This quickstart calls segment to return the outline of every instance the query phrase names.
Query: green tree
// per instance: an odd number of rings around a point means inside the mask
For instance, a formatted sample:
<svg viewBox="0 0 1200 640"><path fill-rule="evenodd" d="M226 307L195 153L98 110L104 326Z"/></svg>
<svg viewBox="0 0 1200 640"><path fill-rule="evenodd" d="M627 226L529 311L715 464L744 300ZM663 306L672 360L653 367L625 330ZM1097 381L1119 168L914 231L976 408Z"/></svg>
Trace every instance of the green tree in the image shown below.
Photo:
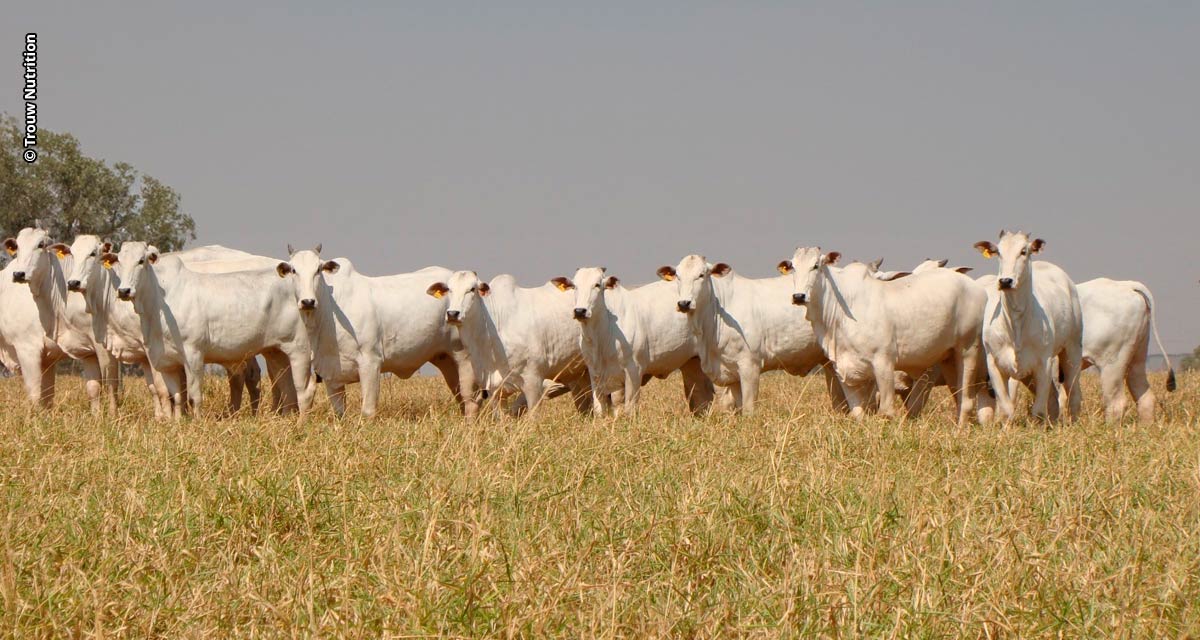
<svg viewBox="0 0 1200 640"><path fill-rule="evenodd" d="M1180 368L1183 370L1200 370L1200 347L1198 347L1191 353L1193 354L1184 357L1180 363Z"/></svg>
<svg viewBox="0 0 1200 640"><path fill-rule="evenodd" d="M84 156L74 135L41 129L38 133L38 157L35 163L27 163L22 159L21 128L15 118L0 113L0 237L10 237L39 220L56 240L67 242L80 233L95 234L116 242L133 239L148 241L164 251L176 250L195 237L195 221L181 210L181 197L171 187L123 162L109 163Z"/></svg>

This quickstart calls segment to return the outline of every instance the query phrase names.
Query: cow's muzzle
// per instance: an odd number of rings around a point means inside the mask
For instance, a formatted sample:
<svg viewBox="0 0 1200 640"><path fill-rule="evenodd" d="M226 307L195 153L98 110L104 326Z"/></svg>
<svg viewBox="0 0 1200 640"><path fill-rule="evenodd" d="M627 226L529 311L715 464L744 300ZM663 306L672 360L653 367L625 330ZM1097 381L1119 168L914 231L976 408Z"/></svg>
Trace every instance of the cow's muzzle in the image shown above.
<svg viewBox="0 0 1200 640"><path fill-rule="evenodd" d="M1013 288L1014 284L1013 278L1000 278L998 281L998 288L1001 290L1008 290Z"/></svg>
<svg viewBox="0 0 1200 640"><path fill-rule="evenodd" d="M807 293L794 293L792 296L792 304L797 306L806 305L807 301Z"/></svg>
<svg viewBox="0 0 1200 640"><path fill-rule="evenodd" d="M315 309L317 305L316 300L309 298L299 300L299 309L303 311L310 311Z"/></svg>
<svg viewBox="0 0 1200 640"><path fill-rule="evenodd" d="M117 289L118 298L125 301L132 300L134 294L131 288L126 287L122 287Z"/></svg>
<svg viewBox="0 0 1200 640"><path fill-rule="evenodd" d="M457 324L461 323L461 311L455 310L447 310L446 315L446 321L451 324Z"/></svg>
<svg viewBox="0 0 1200 640"><path fill-rule="evenodd" d="M27 283L26 272L22 271L14 271L12 274L12 281L15 283Z"/></svg>
<svg viewBox="0 0 1200 640"><path fill-rule="evenodd" d="M693 308L693 304L691 300L679 300L677 303L677 309L679 312L686 313L690 312Z"/></svg>
<svg viewBox="0 0 1200 640"><path fill-rule="evenodd" d="M586 308L575 308L573 311L573 315L574 319L579 320L584 320L588 318L588 313Z"/></svg>
<svg viewBox="0 0 1200 640"><path fill-rule="evenodd" d="M67 287L69 291L76 292L84 292L81 281L77 280L68 280L67 283Z"/></svg>

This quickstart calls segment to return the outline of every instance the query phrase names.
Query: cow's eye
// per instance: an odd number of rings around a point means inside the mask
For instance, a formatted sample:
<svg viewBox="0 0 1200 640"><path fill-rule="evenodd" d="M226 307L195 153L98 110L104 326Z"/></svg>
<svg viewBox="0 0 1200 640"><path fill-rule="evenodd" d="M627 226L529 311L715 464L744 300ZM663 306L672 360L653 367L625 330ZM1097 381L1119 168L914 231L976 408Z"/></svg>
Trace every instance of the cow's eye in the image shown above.
<svg viewBox="0 0 1200 640"><path fill-rule="evenodd" d="M144 257L143 259L141 259L136 263L139 265L143 265L145 261Z"/></svg>
<svg viewBox="0 0 1200 640"><path fill-rule="evenodd" d="M813 271L815 271L819 269L819 264L814 264L811 269Z"/></svg>
<svg viewBox="0 0 1200 640"><path fill-rule="evenodd" d="M96 251L92 251L88 256L89 257L96 257Z"/></svg>
<svg viewBox="0 0 1200 640"><path fill-rule="evenodd" d="M468 291L468 293L474 293L477 291L477 287L471 287Z"/></svg>
<svg viewBox="0 0 1200 640"><path fill-rule="evenodd" d="M595 284L594 288L599 289L601 288L601 284L600 283L596 283L598 284Z"/></svg>

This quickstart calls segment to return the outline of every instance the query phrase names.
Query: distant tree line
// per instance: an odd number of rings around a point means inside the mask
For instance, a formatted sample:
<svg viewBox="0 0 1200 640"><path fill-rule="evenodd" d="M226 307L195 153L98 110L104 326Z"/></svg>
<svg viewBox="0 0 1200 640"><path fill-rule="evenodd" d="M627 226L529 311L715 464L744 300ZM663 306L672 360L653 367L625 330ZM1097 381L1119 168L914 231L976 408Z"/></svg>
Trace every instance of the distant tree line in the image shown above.
<svg viewBox="0 0 1200 640"><path fill-rule="evenodd" d="M1192 354L1185 356L1180 363L1180 368L1184 370L1200 370L1200 345L1197 348L1193 350Z"/></svg>
<svg viewBox="0 0 1200 640"><path fill-rule="evenodd" d="M110 163L84 155L76 138L70 134L39 129L36 162L26 163L22 156L21 130L17 119L0 113L0 238L13 237L21 228L33 226L37 220L56 240L68 243L78 234L94 234L117 243L131 239L146 240L164 251L178 250L195 237L195 221L182 211L180 195L169 186L123 162Z"/></svg>

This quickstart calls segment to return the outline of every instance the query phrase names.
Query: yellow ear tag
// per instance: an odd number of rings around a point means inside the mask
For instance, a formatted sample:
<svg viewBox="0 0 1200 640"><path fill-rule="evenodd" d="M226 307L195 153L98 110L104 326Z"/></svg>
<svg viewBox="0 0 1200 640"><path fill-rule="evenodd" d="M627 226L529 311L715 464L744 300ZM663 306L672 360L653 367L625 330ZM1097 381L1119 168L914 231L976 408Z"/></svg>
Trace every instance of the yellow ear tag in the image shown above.
<svg viewBox="0 0 1200 640"><path fill-rule="evenodd" d="M436 298L438 299L443 298L444 294L442 290L439 289L434 291L432 295Z"/></svg>
<svg viewBox="0 0 1200 640"><path fill-rule="evenodd" d="M786 275L790 273L790 271L785 265L781 264L777 266L777 269L780 274Z"/></svg>
<svg viewBox="0 0 1200 640"><path fill-rule="evenodd" d="M62 259L66 257L67 253L61 250L57 250L59 251L56 251L56 254L59 259Z"/></svg>
<svg viewBox="0 0 1200 640"><path fill-rule="evenodd" d="M561 291L567 291L568 287L563 283L559 282L554 285Z"/></svg>
<svg viewBox="0 0 1200 640"><path fill-rule="evenodd" d="M6 251L11 255L16 255L17 251L9 247L6 247Z"/></svg>
<svg viewBox="0 0 1200 640"><path fill-rule="evenodd" d="M108 269L111 270L113 263L108 261L102 261L102 265L104 269Z"/></svg>
<svg viewBox="0 0 1200 640"><path fill-rule="evenodd" d="M983 256L986 258L990 258L994 255L993 254L990 249L986 248L985 247L982 251Z"/></svg>
<svg viewBox="0 0 1200 640"><path fill-rule="evenodd" d="M666 281L674 281L676 278L676 276L671 274L667 274L662 278Z"/></svg>

